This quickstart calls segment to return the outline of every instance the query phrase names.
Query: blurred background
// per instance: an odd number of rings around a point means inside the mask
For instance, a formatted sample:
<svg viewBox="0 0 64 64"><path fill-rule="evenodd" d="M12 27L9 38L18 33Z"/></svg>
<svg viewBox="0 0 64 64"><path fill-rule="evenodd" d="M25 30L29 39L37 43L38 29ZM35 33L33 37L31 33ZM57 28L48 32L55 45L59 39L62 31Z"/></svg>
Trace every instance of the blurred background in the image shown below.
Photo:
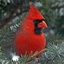
<svg viewBox="0 0 64 64"><path fill-rule="evenodd" d="M9 63L7 64L12 64L12 60L11 62L13 56L17 54L15 53L14 48L14 44L13 39L14 41L14 36L20 25L21 22L22 24L22 21L26 15L29 9L29 2L31 2L35 7L36 5L36 7L41 13L45 18L47 25L48 23L48 28L43 30L45 34L47 41L47 46L46 46L48 49L48 51L44 52L46 53L43 53L41 57L40 56L38 63L35 59L33 62L32 60L30 64L38 64L36 63L45 64L64 64L64 1L62 0L0 0L0 64L5 64ZM22 63L23 62L25 61L20 60L22 61L18 61ZM29 64L28 62L27 64Z"/></svg>

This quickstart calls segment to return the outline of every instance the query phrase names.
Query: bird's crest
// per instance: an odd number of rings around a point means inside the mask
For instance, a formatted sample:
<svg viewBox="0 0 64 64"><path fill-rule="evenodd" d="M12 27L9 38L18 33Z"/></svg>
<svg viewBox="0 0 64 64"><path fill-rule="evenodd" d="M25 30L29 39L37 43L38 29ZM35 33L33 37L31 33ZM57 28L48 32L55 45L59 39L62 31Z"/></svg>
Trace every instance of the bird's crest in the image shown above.
<svg viewBox="0 0 64 64"><path fill-rule="evenodd" d="M44 19L44 18L41 13L37 10L35 6L33 6L30 2L30 7L27 17L32 20L39 20Z"/></svg>

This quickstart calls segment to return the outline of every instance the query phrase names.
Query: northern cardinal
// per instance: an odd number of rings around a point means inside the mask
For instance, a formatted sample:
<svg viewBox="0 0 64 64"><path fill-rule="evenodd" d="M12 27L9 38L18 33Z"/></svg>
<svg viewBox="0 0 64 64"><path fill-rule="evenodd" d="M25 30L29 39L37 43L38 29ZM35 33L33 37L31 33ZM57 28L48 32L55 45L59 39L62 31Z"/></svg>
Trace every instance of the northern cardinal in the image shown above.
<svg viewBox="0 0 64 64"><path fill-rule="evenodd" d="M40 51L44 49L46 45L46 39L43 32L42 33L42 28L47 28L47 24L45 23L44 18L41 14L36 8L37 7L35 7L31 4L30 3L30 8L27 15L23 21L22 22L15 36L14 41L14 46L16 51L18 55L25 55L25 54L29 55L31 52L34 53L37 51L39 52Z"/></svg>

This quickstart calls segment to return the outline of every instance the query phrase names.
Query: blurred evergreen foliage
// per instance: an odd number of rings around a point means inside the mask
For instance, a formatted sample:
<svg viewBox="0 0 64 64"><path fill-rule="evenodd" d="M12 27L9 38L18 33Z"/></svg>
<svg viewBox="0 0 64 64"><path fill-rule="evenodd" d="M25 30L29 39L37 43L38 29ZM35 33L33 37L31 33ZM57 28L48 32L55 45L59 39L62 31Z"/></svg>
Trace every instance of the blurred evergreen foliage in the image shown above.
<svg viewBox="0 0 64 64"><path fill-rule="evenodd" d="M35 58L31 61L26 63L27 64L39 64L37 63L44 64L64 64L64 14L63 16L59 16L59 13L56 13L56 12L55 8L57 9L57 5L56 7L52 7L52 5L56 3L56 2L58 3L62 1L60 0L42 0L44 1L40 0L41 1L37 0L0 0L0 64L25 64L27 58L27 56L25 56L19 59L19 61L11 61L13 60L9 58L11 58L11 53L13 52L14 54L14 51L15 53L13 44L14 36L19 27L21 22L27 13L27 12L29 8L29 2L31 2L36 6L37 6L37 7L42 14L43 14L48 25L48 29L44 30L45 33L49 35L45 38L47 38L47 46L48 50L41 55L39 59L39 61ZM54 33L52 34L49 33L51 29L52 29ZM36 5L41 5L42 3L42 5L43 6L39 7Z"/></svg>
<svg viewBox="0 0 64 64"><path fill-rule="evenodd" d="M56 22L57 28L56 26L57 32L55 33L58 33L62 35L63 37L64 35L64 16L63 16L59 18L58 18Z"/></svg>

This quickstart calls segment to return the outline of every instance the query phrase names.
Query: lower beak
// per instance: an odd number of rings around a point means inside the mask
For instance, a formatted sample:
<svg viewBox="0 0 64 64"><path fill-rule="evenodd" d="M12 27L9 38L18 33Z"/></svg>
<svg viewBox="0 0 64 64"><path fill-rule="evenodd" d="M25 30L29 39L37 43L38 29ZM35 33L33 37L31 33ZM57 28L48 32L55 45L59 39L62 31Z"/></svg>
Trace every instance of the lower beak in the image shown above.
<svg viewBox="0 0 64 64"><path fill-rule="evenodd" d="M38 24L38 28L47 28L48 27L46 23L44 22L46 21L42 21L42 22Z"/></svg>

